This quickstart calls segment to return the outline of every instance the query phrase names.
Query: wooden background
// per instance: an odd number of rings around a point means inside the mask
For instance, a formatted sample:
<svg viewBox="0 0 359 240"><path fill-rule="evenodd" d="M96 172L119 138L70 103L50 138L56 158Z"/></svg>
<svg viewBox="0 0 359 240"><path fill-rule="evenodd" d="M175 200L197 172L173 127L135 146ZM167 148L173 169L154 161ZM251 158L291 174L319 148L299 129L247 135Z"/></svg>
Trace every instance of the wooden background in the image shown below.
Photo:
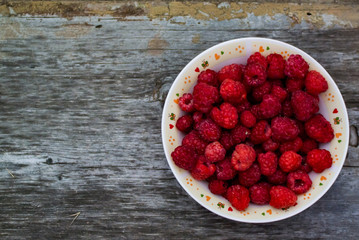
<svg viewBox="0 0 359 240"><path fill-rule="evenodd" d="M355 0L337 1L303 1L299 4L287 1L276 1L257 3L184 2L158 1L150 2L96 1L1 1L0 6L0 239L119 239L241 239L294 238L359 239L359 153L356 127L359 123L359 67L359 4ZM166 161L161 142L160 123L163 103L170 86L181 69L198 53L222 41L249 36L267 37L285 41L306 51L322 64L335 80L345 99L351 124L351 143L345 165L337 181L324 197L304 212L287 220L268 224L248 224L230 221L213 214L192 200L178 184ZM75 213L80 213L73 222Z"/></svg>

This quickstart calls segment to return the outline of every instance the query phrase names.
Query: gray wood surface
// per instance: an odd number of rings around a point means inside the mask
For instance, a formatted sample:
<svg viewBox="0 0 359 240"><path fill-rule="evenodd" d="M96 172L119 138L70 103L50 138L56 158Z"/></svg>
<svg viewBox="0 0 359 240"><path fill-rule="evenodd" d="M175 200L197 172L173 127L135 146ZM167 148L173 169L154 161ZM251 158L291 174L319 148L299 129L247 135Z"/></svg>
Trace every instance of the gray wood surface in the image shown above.
<svg viewBox="0 0 359 240"><path fill-rule="evenodd" d="M65 239L102 239L107 238L126 239L257 239L290 238L359 239L359 151L356 139L359 122L359 67L359 32L357 18L340 19L341 14L336 15L338 21L322 25L310 24L309 20L296 20L290 12L273 18L259 15L220 21L213 19L196 19L196 15L188 18L186 12L167 18L145 16L152 8L144 8L143 12L129 11L120 16L115 14L88 16L81 9L70 18L63 18L58 9L52 10L53 15L34 10L20 14L15 1L0 5L0 76L0 239ZM346 101L353 135L345 165L337 181L324 197L304 212L287 220L268 224L249 224L234 222L213 214L199 205L180 187L169 168L162 148L160 127L162 108L166 94L176 76L191 59L205 49L226 40L250 36L270 37L290 43L309 53L325 67L335 80ZM338 11L354 11L359 10L355 1L346 1ZM317 16L325 16L324 4L312 13ZM323 1L326 5L337 4L332 1ZM73 215L79 212L79 216L73 222Z"/></svg>

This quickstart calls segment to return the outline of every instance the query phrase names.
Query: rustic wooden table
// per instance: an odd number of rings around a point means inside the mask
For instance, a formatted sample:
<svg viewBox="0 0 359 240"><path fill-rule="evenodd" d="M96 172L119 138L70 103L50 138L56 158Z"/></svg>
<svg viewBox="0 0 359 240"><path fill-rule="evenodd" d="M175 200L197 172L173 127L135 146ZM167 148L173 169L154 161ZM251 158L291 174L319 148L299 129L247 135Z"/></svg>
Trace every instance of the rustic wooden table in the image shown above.
<svg viewBox="0 0 359 240"><path fill-rule="evenodd" d="M0 6L0 239L52 239L56 238L87 239L121 238L126 239L199 239L204 238L227 239L305 238L359 239L359 151L357 142L359 74L359 4L354 0L347 0L340 4L333 0L318 1L303 1L299 4L282 1L268 3L188 2L161 1L128 3L121 1L3 1ZM248 224L231 221L213 214L199 205L180 187L169 168L162 148L160 124L163 103L168 90L178 73L192 58L205 49L226 40L250 36L269 37L290 43L309 53L325 67L335 80L347 103L351 127L351 144L345 166L336 182L320 201L302 213L289 219L269 224Z"/></svg>

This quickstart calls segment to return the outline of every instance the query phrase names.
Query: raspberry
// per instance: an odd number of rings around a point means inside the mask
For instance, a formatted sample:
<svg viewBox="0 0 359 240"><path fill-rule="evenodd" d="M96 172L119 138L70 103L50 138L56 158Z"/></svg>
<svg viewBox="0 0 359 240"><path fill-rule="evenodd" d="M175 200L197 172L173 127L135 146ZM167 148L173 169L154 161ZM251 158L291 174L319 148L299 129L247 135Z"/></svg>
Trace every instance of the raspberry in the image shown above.
<svg viewBox="0 0 359 240"><path fill-rule="evenodd" d="M251 95L256 102L261 102L263 100L263 96L270 93L272 86L271 82L267 81L262 85L258 87L254 88L253 89Z"/></svg>
<svg viewBox="0 0 359 240"><path fill-rule="evenodd" d="M281 104L278 98L273 95L266 95L263 97L263 101L259 104L259 113L261 117L265 119L272 118L278 115L281 111Z"/></svg>
<svg viewBox="0 0 359 240"><path fill-rule="evenodd" d="M197 129L202 139L209 142L217 141L220 139L221 135L221 128L217 125L210 119L206 119L199 123L198 128L199 129Z"/></svg>
<svg viewBox="0 0 359 240"><path fill-rule="evenodd" d="M271 79L270 82L271 82L273 86L278 86L283 88L284 86L283 81L279 79Z"/></svg>
<svg viewBox="0 0 359 240"><path fill-rule="evenodd" d="M272 95L278 98L280 102L282 102L287 98L288 94L286 90L279 86L273 86L271 90L271 95Z"/></svg>
<svg viewBox="0 0 359 240"><path fill-rule="evenodd" d="M232 129L231 133L233 141L236 144L238 144L245 141L250 135L251 133L249 129L240 125L238 125L233 129Z"/></svg>
<svg viewBox="0 0 359 240"><path fill-rule="evenodd" d="M222 195L223 194L227 191L228 185L228 183L224 181L220 180L214 180L210 181L208 186L210 191L214 194Z"/></svg>
<svg viewBox="0 0 359 240"><path fill-rule="evenodd" d="M328 84L324 77L318 72L314 70L311 70L307 75L305 79L305 85L307 92L313 95L316 95L320 93L325 92L328 88Z"/></svg>
<svg viewBox="0 0 359 240"><path fill-rule="evenodd" d="M297 91L292 94L291 100L291 104L293 109L293 111L297 119L301 121L306 121L312 116L319 111L318 100L314 98L314 97L303 91Z"/></svg>
<svg viewBox="0 0 359 240"><path fill-rule="evenodd" d="M260 86L264 84L266 80L266 71L264 67L259 64L250 64L246 66L244 74L244 83L252 87L256 87Z"/></svg>
<svg viewBox="0 0 359 240"><path fill-rule="evenodd" d="M210 114L212 119L220 126L227 129L231 129L235 127L238 121L238 116L237 109L233 106L230 104L225 102L221 104L220 108L219 110L216 106L212 109Z"/></svg>
<svg viewBox="0 0 359 240"><path fill-rule="evenodd" d="M270 195L269 193L272 186L269 183L265 182L261 182L254 185L249 188L251 202L252 202L259 205L263 205L269 203L270 199Z"/></svg>
<svg viewBox="0 0 359 240"><path fill-rule="evenodd" d="M308 136L313 139L320 143L326 143L331 141L334 137L334 131L331 125L321 114L317 114L310 119L305 123L305 131Z"/></svg>
<svg viewBox="0 0 359 240"><path fill-rule="evenodd" d="M299 170L298 171L292 172L288 174L287 179L287 187L291 190L296 194L302 194L308 191L310 188L312 184L312 182L309 176L306 172Z"/></svg>
<svg viewBox="0 0 359 240"><path fill-rule="evenodd" d="M197 155L192 147L184 146L178 146L171 154L171 156L174 162L177 166L186 170L191 170L196 164L197 159Z"/></svg>
<svg viewBox="0 0 359 240"><path fill-rule="evenodd" d="M251 104L246 100L241 103L237 105L237 110L238 114L239 114L246 110L250 110L251 108Z"/></svg>
<svg viewBox="0 0 359 240"><path fill-rule="evenodd" d="M230 79L227 79L223 81L220 87L220 93L224 101L226 101L234 104L243 102L246 98L246 91L242 83L238 82L235 81Z"/></svg>
<svg viewBox="0 0 359 240"><path fill-rule="evenodd" d="M247 65L252 64L257 64L261 65L264 69L266 69L268 64L266 59L265 57L260 54L262 53L256 52L250 56L247 61Z"/></svg>
<svg viewBox="0 0 359 240"><path fill-rule="evenodd" d="M184 115L177 120L176 125L177 129L183 132L188 132L192 129L193 121L192 116L190 115Z"/></svg>
<svg viewBox="0 0 359 240"><path fill-rule="evenodd" d="M262 143L262 147L265 152L267 152L272 151L272 152L276 151L279 147L279 143L278 143L274 141L271 138L266 141Z"/></svg>
<svg viewBox="0 0 359 240"><path fill-rule="evenodd" d="M228 200L232 205L235 208L239 211L245 210L249 205L250 200L249 196L249 192L245 187L238 185L233 185L227 189L226 196L226 197Z"/></svg>
<svg viewBox="0 0 359 240"><path fill-rule="evenodd" d="M297 169L300 170L301 170L307 173L311 172L312 170L312 169L308 164L306 160L306 157L303 157L302 160L301 166Z"/></svg>
<svg viewBox="0 0 359 240"><path fill-rule="evenodd" d="M332 164L332 160L330 152L324 149L315 149L311 151L310 151L307 156L307 162L309 166L311 166L314 172L319 173L323 172L325 169L330 168Z"/></svg>
<svg viewBox="0 0 359 240"><path fill-rule="evenodd" d="M292 172L298 169L301 164L302 160L302 157L298 154L292 151L286 151L288 152L284 152L279 159L279 165L281 169L285 172Z"/></svg>
<svg viewBox="0 0 359 240"><path fill-rule="evenodd" d="M246 110L242 112L240 116L240 123L244 126L249 128L253 127L256 123L256 117L250 112L252 111Z"/></svg>
<svg viewBox="0 0 359 240"><path fill-rule="evenodd" d="M234 141L231 133L226 131L223 131L221 137L219 141L222 145L227 151L232 148L235 144L235 142Z"/></svg>
<svg viewBox="0 0 359 240"><path fill-rule="evenodd" d="M259 105L253 105L250 110L254 116L258 119L261 119L260 110Z"/></svg>
<svg viewBox="0 0 359 240"><path fill-rule="evenodd" d="M308 71L309 67L308 63L302 58L302 56L297 54L297 55L291 54L293 55L290 55L286 62L284 71L285 75L292 78L296 78L303 79L306 75Z"/></svg>
<svg viewBox="0 0 359 240"><path fill-rule="evenodd" d="M207 146L205 150L205 156L208 162L215 162L223 160L225 157L226 151L222 145L217 141L215 142L213 142L208 145Z"/></svg>
<svg viewBox="0 0 359 240"><path fill-rule="evenodd" d="M213 175L216 169L216 167L215 165L208 162L206 162L206 160L204 156L200 156L195 166L191 171L191 174L194 179L199 180L204 180Z"/></svg>
<svg viewBox="0 0 359 240"><path fill-rule="evenodd" d="M288 208L296 205L297 197L294 192L287 188L288 187L280 186L273 186L270 191L270 201L269 203L272 207L280 209L284 208Z"/></svg>
<svg viewBox="0 0 359 240"><path fill-rule="evenodd" d="M258 144L262 143L266 141L271 138L272 132L272 131L267 121L263 120L260 120L253 128L251 134L250 139L253 143L254 144Z"/></svg>
<svg viewBox="0 0 359 240"><path fill-rule="evenodd" d="M195 111L195 109L193 103L193 98L192 94L188 93L186 93L182 95L183 96L179 98L179 105L182 110L189 113Z"/></svg>
<svg viewBox="0 0 359 240"><path fill-rule="evenodd" d="M287 179L287 174L281 170L279 169L277 169L275 173L269 176L267 176L267 178L268 182L269 182L276 185L280 185L286 183Z"/></svg>
<svg viewBox="0 0 359 240"><path fill-rule="evenodd" d="M277 168L277 157L275 153L271 152L265 152L267 153L262 153L258 155L258 159L257 159L259 164L261 173L266 176L269 176L275 173Z"/></svg>
<svg viewBox="0 0 359 240"><path fill-rule="evenodd" d="M201 72L198 76L198 83L205 83L209 85L213 86L217 88L219 85L218 77L216 72L210 69L208 69L206 70Z"/></svg>
<svg viewBox="0 0 359 240"><path fill-rule="evenodd" d="M281 153L287 152L288 151L299 152L303 144L303 143L300 137L296 137L295 139L291 141L285 142L281 144L279 149Z"/></svg>
<svg viewBox="0 0 359 240"><path fill-rule="evenodd" d="M218 76L220 83L227 79L231 79L234 81L241 81L242 79L242 68L240 65L236 64L232 64L224 67L219 71Z"/></svg>
<svg viewBox="0 0 359 240"><path fill-rule="evenodd" d="M207 142L200 138L198 131L194 130L193 130L183 138L182 143L183 146L193 147L197 154L203 155L205 151L205 149L208 144Z"/></svg>
<svg viewBox="0 0 359 240"><path fill-rule="evenodd" d="M194 112L192 117L194 122L194 129L198 129L198 127L199 123L206 119L207 119L207 114L197 111L198 112Z"/></svg>
<svg viewBox="0 0 359 240"><path fill-rule="evenodd" d="M282 104L282 115L286 117L292 117L293 115L293 110L292 108L290 99L286 99Z"/></svg>
<svg viewBox="0 0 359 240"><path fill-rule="evenodd" d="M247 187L249 187L253 185L259 181L261 177L261 172L259 167L257 163L253 163L247 170L239 172L238 175L239 183L244 186Z"/></svg>
<svg viewBox="0 0 359 240"><path fill-rule="evenodd" d="M235 170L240 171L244 171L248 169L256 159L256 155L255 150L251 147L247 145L243 144L240 144L236 146L234 151L232 155L231 162Z"/></svg>
<svg viewBox="0 0 359 240"><path fill-rule="evenodd" d="M299 129L297 125L294 120L291 119L286 117L277 117L273 119L272 119L271 123L272 135L272 139L277 142L284 142L288 141L293 140L297 137L299 133Z"/></svg>
<svg viewBox="0 0 359 240"><path fill-rule="evenodd" d="M285 81L286 85L287 91L291 93L299 90L302 90L304 86L304 79L289 78Z"/></svg>
<svg viewBox="0 0 359 240"><path fill-rule="evenodd" d="M230 180L234 178L237 172L236 171L232 166L230 157L226 157L225 159L221 161L216 164L216 175L218 180Z"/></svg>
<svg viewBox="0 0 359 240"><path fill-rule="evenodd" d="M298 136L302 138L306 138L307 136L305 132L305 128L303 122L300 121L296 119L294 119L295 122L298 127L299 131L299 132Z"/></svg>
<svg viewBox="0 0 359 240"><path fill-rule="evenodd" d="M311 151L311 150L316 149L318 148L318 144L315 140L311 139L307 138L309 139L304 140L302 146L300 150L301 152L306 154Z"/></svg>
<svg viewBox="0 0 359 240"><path fill-rule="evenodd" d="M269 79L282 79L285 77L284 72L285 65L285 61L281 55L273 53L273 54L268 55L266 58L267 62L268 62L267 75Z"/></svg>
<svg viewBox="0 0 359 240"><path fill-rule="evenodd" d="M206 113L210 111L212 108L212 104L213 104L219 101L219 94L217 88L209 85L205 83L199 83L194 87L193 94L193 103L196 110Z"/></svg>

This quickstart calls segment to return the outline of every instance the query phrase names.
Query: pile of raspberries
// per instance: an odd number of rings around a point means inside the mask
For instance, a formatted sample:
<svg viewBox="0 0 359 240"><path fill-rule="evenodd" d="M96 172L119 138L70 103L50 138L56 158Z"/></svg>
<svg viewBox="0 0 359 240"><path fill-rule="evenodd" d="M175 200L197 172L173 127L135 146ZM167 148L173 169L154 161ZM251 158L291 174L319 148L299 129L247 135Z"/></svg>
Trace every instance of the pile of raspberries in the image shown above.
<svg viewBox="0 0 359 240"><path fill-rule="evenodd" d="M332 166L332 160L330 152L324 149L318 149L318 143L329 143L334 137L334 132L330 123L319 112L318 95L328 89L327 81L318 71L309 71L309 64L299 55L292 55L286 60L279 54L274 53L264 57L257 51L247 59L247 65L233 64L225 66L218 72L208 69L200 73L192 94L186 92L179 100L179 106L187 114L179 118L176 123L177 129L186 133L181 145L174 150L171 155L174 162L178 167L189 170L194 179L207 181L211 193L224 196L238 211L246 209L250 202L261 205L268 204L275 208L283 209L296 205L297 195L305 193L311 188L312 182L308 174L312 171L319 173Z"/></svg>

